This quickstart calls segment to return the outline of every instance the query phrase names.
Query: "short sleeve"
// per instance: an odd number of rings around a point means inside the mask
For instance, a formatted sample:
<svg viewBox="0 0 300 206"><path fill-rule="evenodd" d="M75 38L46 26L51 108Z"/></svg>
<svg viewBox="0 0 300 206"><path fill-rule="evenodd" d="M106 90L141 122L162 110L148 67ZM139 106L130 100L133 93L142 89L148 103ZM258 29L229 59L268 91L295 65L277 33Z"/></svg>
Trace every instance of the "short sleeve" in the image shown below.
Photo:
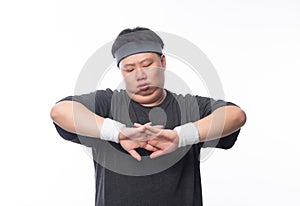
<svg viewBox="0 0 300 206"><path fill-rule="evenodd" d="M59 101L71 100L69 101L75 101L81 103L91 111L103 117L108 117L110 112L111 103L111 99L113 94L112 90L108 89L104 90L99 90L86 94L71 96L65 98Z"/></svg>
<svg viewBox="0 0 300 206"><path fill-rule="evenodd" d="M224 106L237 106L237 105L231 102L227 102L222 100L215 100L211 98L196 96L199 108L200 117L203 118L211 114L215 110ZM223 149L228 149L232 148L235 143L240 132L240 130L238 130L227 136L217 139L199 143L201 147L205 148L208 147L213 147Z"/></svg>
<svg viewBox="0 0 300 206"><path fill-rule="evenodd" d="M108 89L106 90L97 90L97 91L86 94L79 95L73 96L69 96L60 100L59 102L62 101L75 101L81 103L91 111L103 117L109 117L110 113L110 105L112 94L112 90ZM78 135L65 130L58 125L53 122L58 133L65 140L80 144L82 144L89 147L93 146L98 141L102 141L102 140L90 137Z"/></svg>

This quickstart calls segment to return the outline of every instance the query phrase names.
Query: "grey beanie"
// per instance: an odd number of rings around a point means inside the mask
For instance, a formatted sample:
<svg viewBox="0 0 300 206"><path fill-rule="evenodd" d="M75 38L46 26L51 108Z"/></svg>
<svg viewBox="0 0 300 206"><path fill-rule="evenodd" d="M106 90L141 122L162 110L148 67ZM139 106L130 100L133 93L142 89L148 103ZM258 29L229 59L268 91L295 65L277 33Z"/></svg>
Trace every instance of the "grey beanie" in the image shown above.
<svg viewBox="0 0 300 206"><path fill-rule="evenodd" d="M117 66L119 66L120 61L126 57L127 57L134 54L146 52L152 52L160 54L164 53L162 51L164 45L163 42L159 36L154 32L150 30L146 29L147 30L140 30L124 34L119 35L116 39L112 47L112 54L113 56L116 60Z"/></svg>

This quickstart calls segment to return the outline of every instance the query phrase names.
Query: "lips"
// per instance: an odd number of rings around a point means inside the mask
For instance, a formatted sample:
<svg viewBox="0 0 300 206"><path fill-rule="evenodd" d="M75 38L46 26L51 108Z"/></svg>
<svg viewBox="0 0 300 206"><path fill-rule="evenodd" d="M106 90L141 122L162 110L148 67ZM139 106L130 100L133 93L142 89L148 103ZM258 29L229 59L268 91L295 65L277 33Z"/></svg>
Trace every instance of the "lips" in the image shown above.
<svg viewBox="0 0 300 206"><path fill-rule="evenodd" d="M138 87L141 91L145 91L149 89L150 87L150 85L146 83L144 84L142 84L138 85Z"/></svg>

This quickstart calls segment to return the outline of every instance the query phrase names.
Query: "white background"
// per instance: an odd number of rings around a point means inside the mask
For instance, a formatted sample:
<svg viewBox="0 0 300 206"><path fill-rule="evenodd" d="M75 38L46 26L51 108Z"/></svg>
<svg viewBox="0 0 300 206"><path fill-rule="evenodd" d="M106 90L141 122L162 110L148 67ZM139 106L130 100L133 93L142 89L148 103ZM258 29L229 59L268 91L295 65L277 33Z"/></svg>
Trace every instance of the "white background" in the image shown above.
<svg viewBox="0 0 300 206"><path fill-rule="evenodd" d="M300 190L299 137L299 82L298 71L300 67L300 3L296 0L234 0L176 1L172 0L132 1L113 0L107 1L86 0L34 1L11 1L0 2L0 71L1 105L0 109L1 137L0 160L0 205L52 205L94 205L94 173L92 161L81 146L65 141L58 136L52 124L49 114L52 105L61 98L73 94L76 81L85 62L97 49L114 38L124 28L138 26L148 27L156 31L162 31L176 34L194 43L206 54L215 67L222 81L226 100L237 103L247 112L248 120L242 131L236 144L231 150L215 150L212 156L201 164L203 196L205 206L226 205L235 206L246 205L300 205L299 194Z"/></svg>

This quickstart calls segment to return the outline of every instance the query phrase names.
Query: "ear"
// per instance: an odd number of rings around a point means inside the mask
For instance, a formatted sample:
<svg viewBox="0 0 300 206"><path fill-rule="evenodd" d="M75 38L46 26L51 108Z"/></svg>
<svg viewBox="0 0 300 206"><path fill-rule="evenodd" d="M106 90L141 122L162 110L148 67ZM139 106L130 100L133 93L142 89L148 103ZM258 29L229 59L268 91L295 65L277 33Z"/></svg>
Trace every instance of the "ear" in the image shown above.
<svg viewBox="0 0 300 206"><path fill-rule="evenodd" d="M164 54L162 54L161 57L161 63L163 68L165 69L166 67L166 58Z"/></svg>

